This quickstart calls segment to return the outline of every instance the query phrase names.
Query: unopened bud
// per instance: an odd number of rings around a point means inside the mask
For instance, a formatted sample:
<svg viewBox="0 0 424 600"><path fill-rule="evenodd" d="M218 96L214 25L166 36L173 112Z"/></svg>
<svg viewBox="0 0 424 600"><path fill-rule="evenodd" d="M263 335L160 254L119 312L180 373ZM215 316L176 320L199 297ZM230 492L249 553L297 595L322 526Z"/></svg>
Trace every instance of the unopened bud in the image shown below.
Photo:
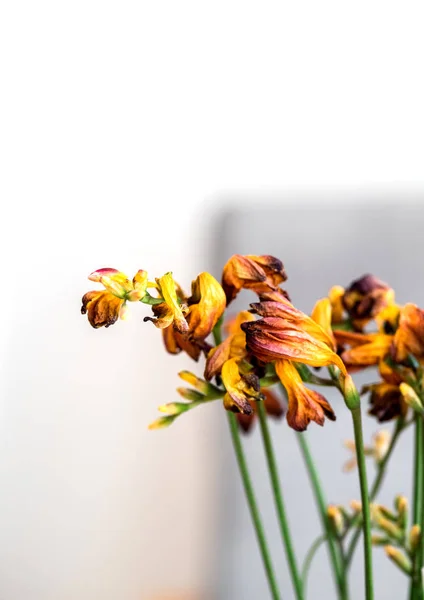
<svg viewBox="0 0 424 600"><path fill-rule="evenodd" d="M148 429L151 430L165 428L171 425L175 419L177 415L169 415L171 416L167 416L161 417L149 425Z"/></svg>
<svg viewBox="0 0 424 600"><path fill-rule="evenodd" d="M339 536L343 534L344 528L344 521L343 516L339 508L334 505L330 505L327 509L327 514L330 522L336 535Z"/></svg>
<svg viewBox="0 0 424 600"><path fill-rule="evenodd" d="M398 512L398 523L401 528L404 529L406 528L408 520L408 499L404 496L397 496L395 500L395 505Z"/></svg>
<svg viewBox="0 0 424 600"><path fill-rule="evenodd" d="M347 407L351 410L357 409L360 405L360 399L358 391L351 376L350 375L346 375L341 383L344 397Z"/></svg>
<svg viewBox="0 0 424 600"><path fill-rule="evenodd" d="M382 536L374 534L371 538L372 544L378 546L386 546L389 542L390 540L386 537L388 536Z"/></svg>
<svg viewBox="0 0 424 600"><path fill-rule="evenodd" d="M354 512L354 513L358 513L362 511L362 503L357 500L353 500L350 502L350 506Z"/></svg>
<svg viewBox="0 0 424 600"><path fill-rule="evenodd" d="M409 542L410 548L412 553L415 553L420 543L421 537L421 530L420 526L416 524L417 525L413 525L410 531L409 536Z"/></svg>
<svg viewBox="0 0 424 600"><path fill-rule="evenodd" d="M177 392L185 399L190 401L191 402L195 402L204 401L206 397L198 391L188 388L179 387L178 389L177 387Z"/></svg>
<svg viewBox="0 0 424 600"><path fill-rule="evenodd" d="M380 528L392 538L398 540L396 541L401 541L403 538L403 533L397 525L391 521L381 516L375 520L376 522L379 528Z"/></svg>
<svg viewBox="0 0 424 600"><path fill-rule="evenodd" d="M411 407L414 411L420 414L424 414L424 409L422 403L420 399L414 390L411 386L404 382L400 384L399 388L401 392L403 398L406 404Z"/></svg>
<svg viewBox="0 0 424 600"><path fill-rule="evenodd" d="M179 377L192 386L198 393L211 399L218 398L223 396L223 392L219 388L212 384L198 377L194 374L188 371L182 371L179 373Z"/></svg>
<svg viewBox="0 0 424 600"><path fill-rule="evenodd" d="M398 549L391 545L385 546L386 555L403 571L408 575L411 575L412 570L412 566L410 560Z"/></svg>
<svg viewBox="0 0 424 600"><path fill-rule="evenodd" d="M158 409L159 411L168 415L178 415L190 409L190 405L185 403L177 402L172 402L159 406Z"/></svg>
<svg viewBox="0 0 424 600"><path fill-rule="evenodd" d="M386 507L384 505L378 504L379 505L374 505L375 507L375 512L374 516L376 520L377 522L378 520L378 514L379 514L393 522L397 522L397 515Z"/></svg>

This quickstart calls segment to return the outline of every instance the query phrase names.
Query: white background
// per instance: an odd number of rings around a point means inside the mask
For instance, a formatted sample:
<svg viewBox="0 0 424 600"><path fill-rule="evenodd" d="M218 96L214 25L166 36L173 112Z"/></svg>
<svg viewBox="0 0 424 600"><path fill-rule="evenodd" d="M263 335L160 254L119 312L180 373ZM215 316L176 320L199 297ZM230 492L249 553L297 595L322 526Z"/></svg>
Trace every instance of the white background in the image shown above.
<svg viewBox="0 0 424 600"><path fill-rule="evenodd" d="M156 592L173 589L201 591L214 529L215 508L209 494L218 475L213 469L213 412L185 420L167 432L147 433L146 426L156 416L155 405L175 398L176 372L188 364L184 359L165 356L155 327L139 322L144 307L131 306L132 320L107 330L93 331L79 314L79 297L92 286L85 276L98 267L113 266L132 274L141 267L156 277L171 268L185 288L208 259L210 236L208 221L226 193L242 191L267 194L298 187L398 185L417 187L424 183L423 7L421 2L338 2L4 2L0 10L0 95L2 311L2 369L0 453L0 600L148 600Z"/></svg>

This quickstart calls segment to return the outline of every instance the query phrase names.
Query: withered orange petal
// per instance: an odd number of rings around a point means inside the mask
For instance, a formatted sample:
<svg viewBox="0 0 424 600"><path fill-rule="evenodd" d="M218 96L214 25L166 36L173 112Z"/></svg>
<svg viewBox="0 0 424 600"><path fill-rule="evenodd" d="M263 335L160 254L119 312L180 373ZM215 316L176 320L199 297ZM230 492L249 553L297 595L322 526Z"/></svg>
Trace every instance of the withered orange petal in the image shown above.
<svg viewBox="0 0 424 600"><path fill-rule="evenodd" d="M86 293L83 297L81 310L82 314L87 314L90 324L95 328L99 328L103 326L108 327L116 322L120 314L121 309L124 303L124 300L104 290L102 291L93 291Z"/></svg>
<svg viewBox="0 0 424 600"><path fill-rule="evenodd" d="M191 336L195 339L203 340L209 335L226 308L226 299L224 291L219 283L211 274L204 272L199 275L192 283L192 295L188 302L189 306L189 313L187 319L189 326Z"/></svg>
<svg viewBox="0 0 424 600"><path fill-rule="evenodd" d="M211 349L208 354L205 366L204 376L207 381L211 380L215 376L220 373L223 365L230 357L231 343L231 337L229 337L216 347Z"/></svg>

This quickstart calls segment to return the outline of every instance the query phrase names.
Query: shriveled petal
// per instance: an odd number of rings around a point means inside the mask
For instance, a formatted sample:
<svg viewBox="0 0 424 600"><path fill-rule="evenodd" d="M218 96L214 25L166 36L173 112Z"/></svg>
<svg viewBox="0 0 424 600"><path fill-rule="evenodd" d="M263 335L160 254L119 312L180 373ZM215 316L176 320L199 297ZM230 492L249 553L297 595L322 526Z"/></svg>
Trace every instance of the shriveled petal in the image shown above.
<svg viewBox="0 0 424 600"><path fill-rule="evenodd" d="M108 327L116 322L120 315L121 310L124 304L124 300L104 290L99 291L92 291L85 294L82 299L82 303L81 314L87 314L90 324L95 328L99 328L103 326Z"/></svg>
<svg viewBox="0 0 424 600"><path fill-rule="evenodd" d="M176 330L182 333L188 332L189 328L185 316L188 309L183 309L178 301L177 292L177 286L170 271L163 276L156 280L158 285L161 296L165 302L152 306L152 310L156 318L145 317L143 321L152 321L156 327L163 329L169 327L172 323Z"/></svg>
<svg viewBox="0 0 424 600"><path fill-rule="evenodd" d="M343 352L342 354L342 358L346 365L368 366L378 364L380 360L387 355L391 346L393 338L392 336L378 334L374 337L373 341L363 344L357 346Z"/></svg>
<svg viewBox="0 0 424 600"><path fill-rule="evenodd" d="M251 414L253 410L248 400L262 400L263 396L260 391L259 380L254 374L243 375L239 372L239 368L236 359L230 359L224 363L221 374L223 383L228 393L224 396L224 405L226 409L235 412L240 412L246 414Z"/></svg>
<svg viewBox="0 0 424 600"><path fill-rule="evenodd" d="M250 255L245 256L236 254L231 257L224 267L222 278L222 285L226 295L228 304L233 300L242 288L251 289L259 294L277 288L278 284L286 280L286 274L282 262L277 258L267 255L262 256Z"/></svg>
<svg viewBox="0 0 424 600"><path fill-rule="evenodd" d="M127 298L130 301L138 301L142 299L146 294L148 283L148 275L147 271L139 270L136 274L133 279L132 285L133 289L128 293Z"/></svg>
<svg viewBox="0 0 424 600"><path fill-rule="evenodd" d="M332 323L339 323L343 321L343 314L344 310L343 303L343 297L346 290L341 286L334 286L328 291L328 296L330 301L332 312Z"/></svg>
<svg viewBox="0 0 424 600"><path fill-rule="evenodd" d="M190 339L187 334L183 334L174 329L172 325L162 329L163 340L166 350L171 354L178 354L182 351L186 352L191 358L197 362L200 356L202 349L196 342Z"/></svg>
<svg viewBox="0 0 424 600"><path fill-rule="evenodd" d="M120 298L124 298L128 292L132 291L132 284L128 277L123 273L111 268L102 268L92 273L88 278L93 281L102 283L108 292Z"/></svg>
<svg viewBox="0 0 424 600"><path fill-rule="evenodd" d="M326 334L331 342L331 346L332 350L336 351L336 344L332 330L331 324L332 322L332 308L331 303L329 298L323 298L317 301L312 311L311 316L312 320L319 325Z"/></svg>
<svg viewBox="0 0 424 600"><path fill-rule="evenodd" d="M277 375L287 391L288 401L287 421L290 427L298 431L304 431L311 421L315 421L319 425L323 426L326 417L334 421L336 418L331 406L328 402L321 394L306 387L302 381L300 376L297 370L290 360L277 360L275 366Z"/></svg>
<svg viewBox="0 0 424 600"><path fill-rule="evenodd" d="M380 311L394 302L394 291L384 282L372 275L368 274L356 280L347 288L343 297L343 304L345 308L352 320L362 326L371 319L377 316Z"/></svg>
<svg viewBox="0 0 424 600"><path fill-rule="evenodd" d="M375 385L365 386L361 391L363 392L370 391L370 407L369 414L376 417L379 422L384 422L406 414L407 406L400 391L399 386L384 382Z"/></svg>
<svg viewBox="0 0 424 600"><path fill-rule="evenodd" d="M191 338L203 340L209 335L226 308L226 298L223 289L216 279L209 273L203 271L192 283L192 295L188 302L189 306L189 313L187 319L189 325Z"/></svg>
<svg viewBox="0 0 424 600"><path fill-rule="evenodd" d="M280 359L287 359L315 366L326 366L334 364L345 374L347 373L345 366L339 356L329 348L327 344L313 337L293 324L283 319L276 317L266 317L255 322L245 323L241 326L246 334L246 346L249 352L264 362L270 362Z"/></svg>
<svg viewBox="0 0 424 600"><path fill-rule="evenodd" d="M424 357L424 311L414 304L408 303L400 310L399 326L394 337L392 352L393 359L397 362L404 362L410 353L417 359Z"/></svg>
<svg viewBox="0 0 424 600"><path fill-rule="evenodd" d="M226 361L230 359L231 345L232 338L228 337L225 341L209 351L206 362L205 367L204 375L206 380L210 380L214 377L221 372L222 367Z"/></svg>
<svg viewBox="0 0 424 600"><path fill-rule="evenodd" d="M251 304L252 310L257 314L263 317L277 317L295 326L299 329L304 331L317 340L322 342L332 349L334 348L334 339L321 327L319 323L295 307L288 300L283 300L278 302L267 301Z"/></svg>
<svg viewBox="0 0 424 600"><path fill-rule="evenodd" d="M246 357L247 353L246 346L246 337L241 328L242 323L254 320L256 319L249 311L241 311L236 318L227 323L225 329L229 332L229 336L220 344L215 348L211 349L208 355L205 367L205 377L208 381L220 373L224 362L231 358L235 358L241 360Z"/></svg>

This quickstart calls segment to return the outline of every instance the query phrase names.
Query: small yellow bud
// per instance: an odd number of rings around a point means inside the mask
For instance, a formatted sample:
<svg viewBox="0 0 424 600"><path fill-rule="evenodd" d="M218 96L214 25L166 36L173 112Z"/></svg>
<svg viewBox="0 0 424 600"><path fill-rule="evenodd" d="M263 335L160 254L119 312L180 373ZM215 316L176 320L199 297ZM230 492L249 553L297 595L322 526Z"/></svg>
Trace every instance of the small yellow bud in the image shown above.
<svg viewBox="0 0 424 600"><path fill-rule="evenodd" d="M382 516L378 517L380 518L376 518L376 523L380 529L381 529L386 533L392 538L401 541L403 538L403 533L399 527L394 523L388 519Z"/></svg>
<svg viewBox="0 0 424 600"><path fill-rule="evenodd" d="M362 506L361 502L357 501L358 500L353 500L350 502L350 506L354 512L354 513L358 513L362 511Z"/></svg>
<svg viewBox="0 0 424 600"><path fill-rule="evenodd" d="M338 536L343 534L344 528L344 519L342 513L338 507L334 505L329 505L327 509L327 514L330 522L335 532Z"/></svg>
<svg viewBox="0 0 424 600"><path fill-rule="evenodd" d="M415 553L420 543L421 537L421 530L420 526L416 524L417 525L413 525L410 531L409 536L409 543L411 550L412 553Z"/></svg>
<svg viewBox="0 0 424 600"><path fill-rule="evenodd" d="M172 424L176 417L176 415L171 415L167 416L161 417L160 418L156 420L148 426L148 429L151 430L159 429L168 427Z"/></svg>
<svg viewBox="0 0 424 600"><path fill-rule="evenodd" d="M404 382L400 384L399 388L401 392L403 398L406 404L411 407L414 411L420 414L424 414L424 409L422 403L420 399L414 390L411 386Z"/></svg>
<svg viewBox="0 0 424 600"><path fill-rule="evenodd" d="M388 536L382 536L374 534L373 533L371 540L373 545L379 546L383 546L387 545L389 541L387 537Z"/></svg>
<svg viewBox="0 0 424 600"><path fill-rule="evenodd" d="M165 413L170 416L174 415L178 415L190 409L190 405L185 403L176 402L172 402L159 406L158 409L160 412Z"/></svg>
<svg viewBox="0 0 424 600"><path fill-rule="evenodd" d="M408 520L408 499L404 496L397 496L395 500L395 505L398 511L398 523L401 528L404 529L406 528Z"/></svg>
<svg viewBox="0 0 424 600"><path fill-rule="evenodd" d="M396 564L408 575L410 575L412 571L412 566L410 561L404 554L400 552L400 550L391 545L387 545L385 548L386 555Z"/></svg>
<svg viewBox="0 0 424 600"><path fill-rule="evenodd" d="M191 402L205 401L206 397L204 395L197 391L189 388L178 387L180 388L177 388L177 392L185 399Z"/></svg>

